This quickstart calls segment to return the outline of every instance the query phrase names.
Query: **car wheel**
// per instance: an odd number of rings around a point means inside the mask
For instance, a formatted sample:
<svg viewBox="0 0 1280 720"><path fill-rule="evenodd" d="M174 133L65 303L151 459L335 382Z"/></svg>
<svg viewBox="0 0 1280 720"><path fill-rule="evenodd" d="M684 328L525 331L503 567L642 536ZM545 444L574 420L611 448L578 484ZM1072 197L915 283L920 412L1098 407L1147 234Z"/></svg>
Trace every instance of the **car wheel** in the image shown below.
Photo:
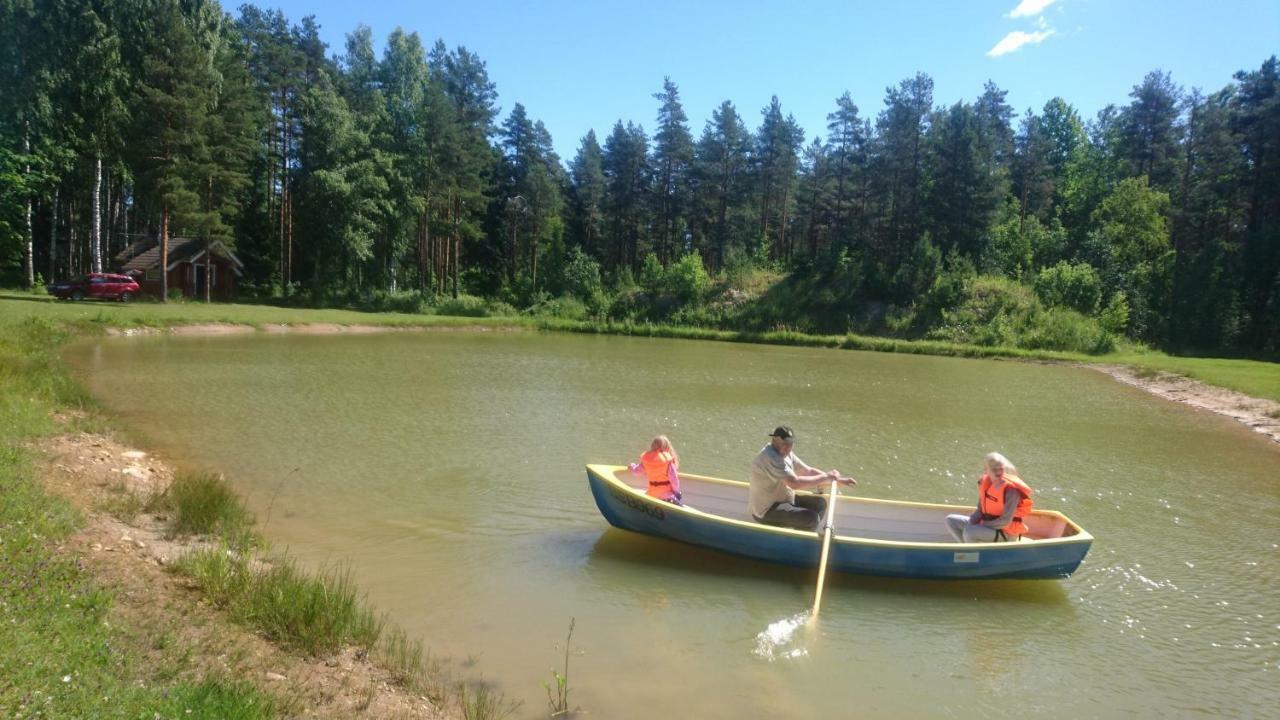
<svg viewBox="0 0 1280 720"><path fill-rule="evenodd" d="M82 301L84 298L84 294L81 290L77 290L72 293L71 298L74 301Z"/></svg>
<svg viewBox="0 0 1280 720"><path fill-rule="evenodd" d="M119 301L123 303L129 303L133 298L133 294L127 291L122 293L119 297Z"/></svg>

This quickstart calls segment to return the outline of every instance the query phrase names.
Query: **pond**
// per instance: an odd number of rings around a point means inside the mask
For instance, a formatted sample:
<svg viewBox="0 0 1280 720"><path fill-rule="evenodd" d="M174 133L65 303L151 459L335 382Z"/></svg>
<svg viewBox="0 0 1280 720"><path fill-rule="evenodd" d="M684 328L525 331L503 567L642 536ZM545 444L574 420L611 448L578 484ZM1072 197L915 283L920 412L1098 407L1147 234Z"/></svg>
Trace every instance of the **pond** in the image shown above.
<svg viewBox="0 0 1280 720"><path fill-rule="evenodd" d="M348 565L369 599L463 677L484 679L524 705L516 717L546 717L544 684L561 664L569 621L575 621L569 682L571 702L598 718L948 717L1270 715L1280 703L1280 447L1228 419L1162 401L1088 369L1034 364L705 342L517 332L455 331L387 334L113 338L74 345L67 354L92 391L139 440L185 466L223 471L246 498L270 541L311 567ZM801 458L857 476L859 495L971 505L983 453L998 449L1017 464L1044 508L1063 511L1097 538L1076 575L1060 581L921 582L829 576L820 622L791 640L801 652L761 651L761 634L805 610L812 602L814 572L770 566L609 528L589 497L583 465L634 461L654 434L670 435L688 472L745 480L750 461L778 423L795 427Z"/></svg>

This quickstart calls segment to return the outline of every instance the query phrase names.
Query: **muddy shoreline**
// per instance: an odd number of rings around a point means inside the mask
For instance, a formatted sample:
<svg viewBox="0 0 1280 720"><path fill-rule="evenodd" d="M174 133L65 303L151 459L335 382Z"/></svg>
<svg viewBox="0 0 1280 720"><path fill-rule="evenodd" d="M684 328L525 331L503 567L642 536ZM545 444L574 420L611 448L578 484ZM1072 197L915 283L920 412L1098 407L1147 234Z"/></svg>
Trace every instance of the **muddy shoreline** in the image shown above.
<svg viewBox="0 0 1280 720"><path fill-rule="evenodd" d="M121 513L120 506L130 497L145 498L164 489L173 480L175 467L160 458L122 444L108 434L67 432L30 443L45 491L66 499L84 516L83 526L59 545L58 551L74 556L100 586L111 589L114 599L109 614L111 624L135 630L131 635L142 638L138 651L159 663L165 657L150 647L162 638L183 648L190 672L198 676L218 675L245 679L276 700L282 716L318 718L387 717L443 720L464 715L443 690L436 699L409 690L388 671L351 646L324 657L307 657L270 642L207 603L193 580L168 567L184 553L209 546L207 540L167 538L161 518L142 511ZM54 417L62 426L71 425L71 417Z"/></svg>

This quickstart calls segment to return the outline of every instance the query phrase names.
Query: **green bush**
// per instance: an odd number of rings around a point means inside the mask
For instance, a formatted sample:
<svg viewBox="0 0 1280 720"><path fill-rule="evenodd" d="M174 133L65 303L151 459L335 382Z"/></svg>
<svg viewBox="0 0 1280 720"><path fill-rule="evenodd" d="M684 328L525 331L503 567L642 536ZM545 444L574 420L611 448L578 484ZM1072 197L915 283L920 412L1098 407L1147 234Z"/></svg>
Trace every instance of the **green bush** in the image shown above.
<svg viewBox="0 0 1280 720"><path fill-rule="evenodd" d="M1070 309L1057 307L1033 316L1033 323L1023 334L1018 343L1019 347L1031 349L1070 350L1095 354L1110 352L1115 346L1114 337L1102 327L1098 321Z"/></svg>
<svg viewBox="0 0 1280 720"><path fill-rule="evenodd" d="M411 314L422 314L428 311L429 307L428 299L418 290L393 292L375 290L365 305L365 309L375 312L393 312Z"/></svg>
<svg viewBox="0 0 1280 720"><path fill-rule="evenodd" d="M711 282L698 253L694 252L686 254L667 268L665 274L665 291L682 304L698 303L702 300Z"/></svg>
<svg viewBox="0 0 1280 720"><path fill-rule="evenodd" d="M484 298L468 295L461 295L456 298L449 297L444 299L433 309L436 314L448 316L475 317L485 317L490 315L488 303Z"/></svg>
<svg viewBox="0 0 1280 720"><path fill-rule="evenodd" d="M1087 263L1070 263L1062 261L1055 265L1042 269L1035 279L1034 288L1037 296L1046 307L1064 307L1076 310L1090 316L1096 312L1101 301L1102 292L1101 281L1097 271Z"/></svg>
<svg viewBox="0 0 1280 720"><path fill-rule="evenodd" d="M1125 294L1118 291L1112 294L1107 306L1100 314L1099 319L1100 323L1105 330L1114 334L1123 334L1128 325L1130 312L1128 303Z"/></svg>
<svg viewBox="0 0 1280 720"><path fill-rule="evenodd" d="M580 248L574 247L569 252L562 270L562 283L565 292L584 301L588 301L604 292L599 263Z"/></svg>
<svg viewBox="0 0 1280 720"><path fill-rule="evenodd" d="M549 299L529 308L526 313L534 316L578 320L586 319L589 315L587 306L582 301L575 297L566 295L559 298Z"/></svg>
<svg viewBox="0 0 1280 720"><path fill-rule="evenodd" d="M1103 323L1068 308L1044 308L1029 287L1000 276L979 276L970 283L965 296L953 309L943 309L941 322L928 331L927 338L985 346L1003 346L1039 350L1061 350L1094 354L1110 351L1114 346L1114 337Z"/></svg>

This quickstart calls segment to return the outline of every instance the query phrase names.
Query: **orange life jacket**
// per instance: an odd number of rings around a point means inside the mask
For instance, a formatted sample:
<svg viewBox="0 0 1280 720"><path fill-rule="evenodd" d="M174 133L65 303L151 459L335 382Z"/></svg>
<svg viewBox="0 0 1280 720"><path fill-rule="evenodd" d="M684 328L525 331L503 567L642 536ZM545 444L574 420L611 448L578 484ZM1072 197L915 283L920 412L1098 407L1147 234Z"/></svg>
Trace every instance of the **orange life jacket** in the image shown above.
<svg viewBox="0 0 1280 720"><path fill-rule="evenodd" d="M1015 488L1021 496L1010 523L1001 530L1009 537L1021 536L1029 532L1023 520L1031 513L1033 502L1031 498L1032 489L1016 475L1006 472L1002 483L998 486L987 473L982 475L979 484L980 499L979 506L984 520L993 520L1001 517L1004 511L1004 495L1009 486Z"/></svg>
<svg viewBox="0 0 1280 720"><path fill-rule="evenodd" d="M640 459L640 463L648 480L647 495L661 499L666 499L674 494L669 477L671 466L675 461L675 456L671 453L660 450L652 450L643 454Z"/></svg>

